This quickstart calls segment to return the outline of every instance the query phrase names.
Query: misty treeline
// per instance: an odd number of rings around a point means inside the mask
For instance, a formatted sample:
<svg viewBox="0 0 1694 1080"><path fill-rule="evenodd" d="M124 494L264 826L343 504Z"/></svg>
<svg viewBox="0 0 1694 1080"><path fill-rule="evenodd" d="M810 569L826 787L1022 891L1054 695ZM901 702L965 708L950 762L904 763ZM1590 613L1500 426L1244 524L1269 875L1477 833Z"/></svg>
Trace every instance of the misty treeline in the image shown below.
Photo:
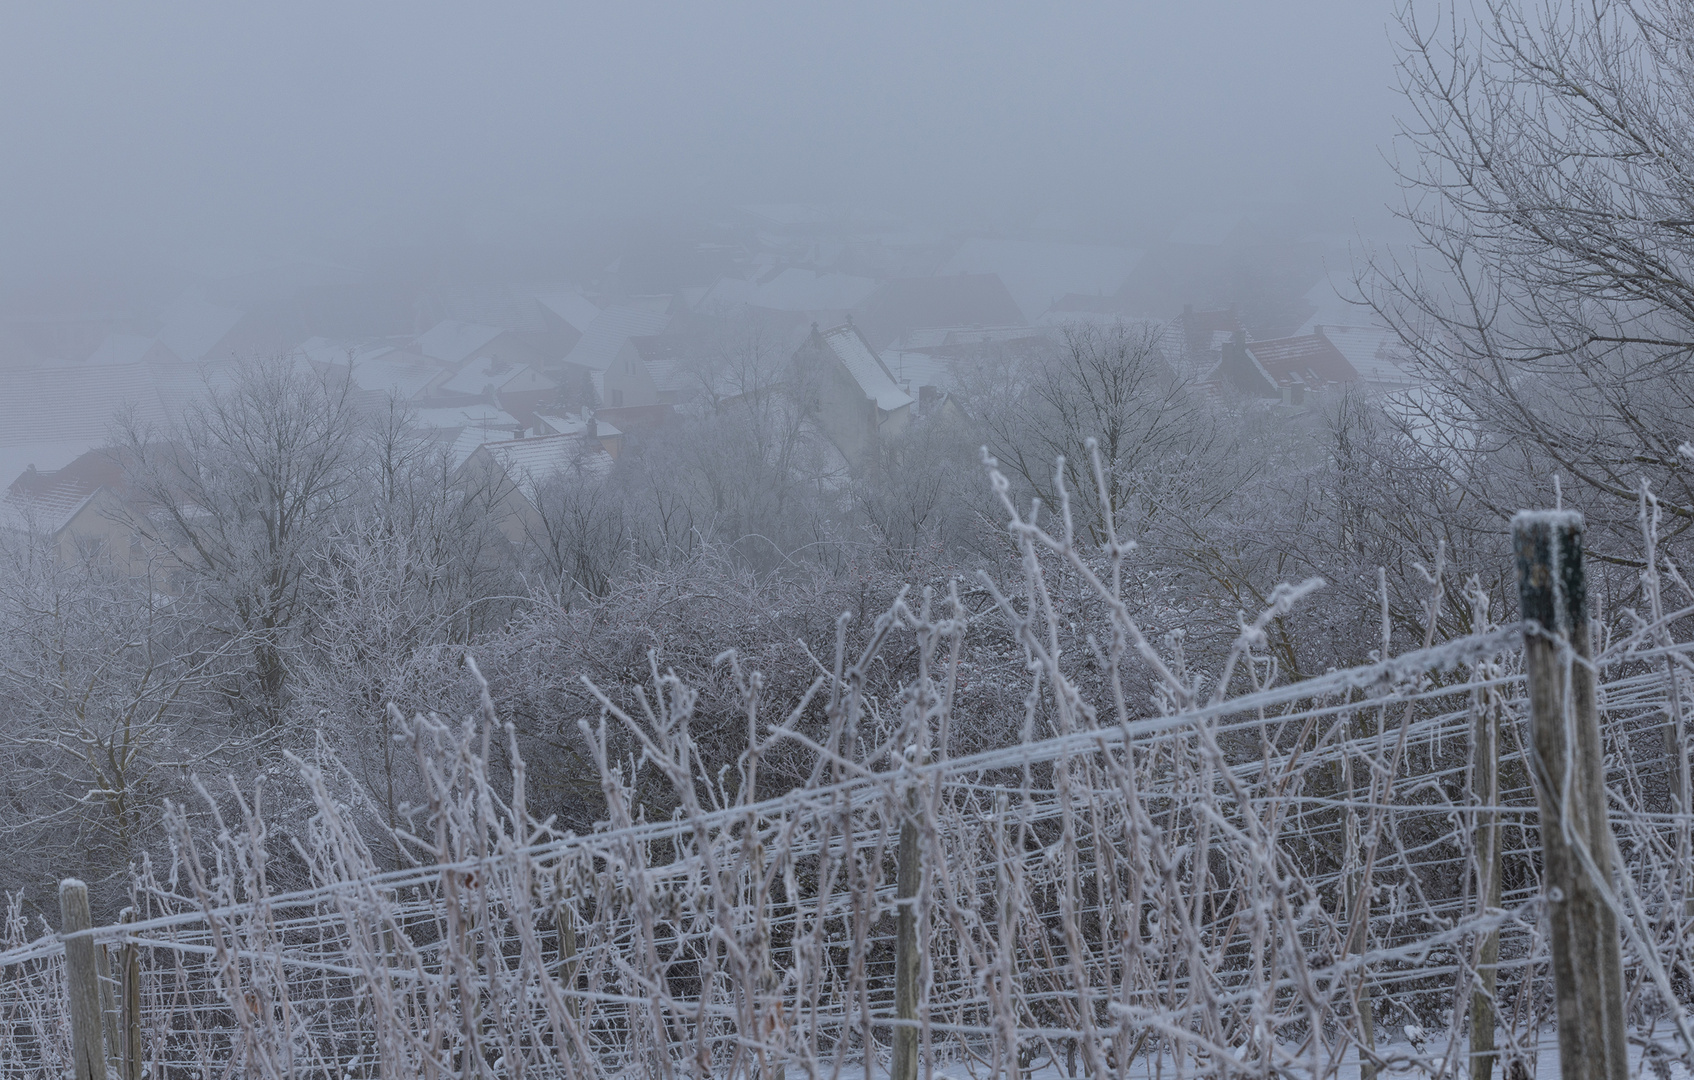
<svg viewBox="0 0 1694 1080"><path fill-rule="evenodd" d="M1381 256L1360 280L1363 307L1399 332L1423 385L1394 395L1333 391L1299 412L1229 395L1162 352L1157 328L1137 323L1066 327L1046 347L990 351L954 369L949 400L849 463L826 438L788 355L753 328L727 339L701 387L734 385L735 394L701 393L673 422L625 445L612 468L530 478L532 512L510 529L511 479L462 467L413 429L406 411L282 358L254 358L165 431L124 423L115 434L136 540L123 567L110 550L66 560L39 538L9 537L0 572L0 769L7 780L0 829L0 885L47 911L47 885L70 873L89 879L109 916L133 861L162 852L161 804L204 805L194 787L265 781L266 821L285 836L312 810L286 755L338 762L339 797L374 822L395 826L420 788L386 708L456 717L474 712L478 691L464 660L473 656L527 760L530 810L582 831L599 818L602 793L576 721L600 713L585 678L637 715L657 668L698 689L694 734L717 770L746 750L745 696L723 654L759 673L758 698L787 706L834 660L839 619L854 656L900 589L957 590L972 618L963 648L954 751L1014 743L1045 715L1026 703L1028 664L980 579L1014 577L1021 557L986 482L985 453L1012 479L1018 500L1053 506L1060 477L1071 489L1078 532L1103 567L1101 513L1137 544L1124 591L1137 623L1200 671L1215 670L1240 634L1239 613L1265 610L1278 583L1322 577L1326 587L1268 625L1258 681L1298 680L1393 649L1470 632L1476 619L1514 616L1505 523L1512 510L1560 501L1587 514L1598 610L1607 618L1641 595L1640 515L1662 516L1664 553L1678 565L1694 506L1685 451L1694 403L1694 191L1692 14L1675 3L1609 4L1536 23L1507 0L1495 0L1480 26L1429 25L1406 13L1406 212L1425 242L1414 256ZM1085 658L1107 619L1097 597L1057 558L1043 570L1062 607L1064 653ZM868 672L865 693L895 695L913 678L915 657L884 651ZM670 787L637 763L634 781L649 819L674 810ZM776 756L759 773L774 792L801 779ZM1088 439L1100 450L1101 483L1090 475Z"/></svg>

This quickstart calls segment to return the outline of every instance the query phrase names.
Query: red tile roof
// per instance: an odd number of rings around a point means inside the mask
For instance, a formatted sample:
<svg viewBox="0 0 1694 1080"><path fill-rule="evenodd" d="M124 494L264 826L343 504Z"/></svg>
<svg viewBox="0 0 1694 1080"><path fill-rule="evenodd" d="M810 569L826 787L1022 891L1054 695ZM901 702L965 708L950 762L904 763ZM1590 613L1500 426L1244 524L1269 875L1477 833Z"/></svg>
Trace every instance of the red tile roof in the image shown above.
<svg viewBox="0 0 1694 1080"><path fill-rule="evenodd" d="M123 483L123 467L117 452L105 448L86 452L64 467L50 472L29 468L10 483L4 499L8 515L22 520L32 527L51 533L63 528L80 508L102 487L119 491Z"/></svg>
<svg viewBox="0 0 1694 1080"><path fill-rule="evenodd" d="M1279 387L1299 382L1311 388L1359 380L1359 373L1335 345L1321 334L1315 334L1246 343L1246 349Z"/></svg>

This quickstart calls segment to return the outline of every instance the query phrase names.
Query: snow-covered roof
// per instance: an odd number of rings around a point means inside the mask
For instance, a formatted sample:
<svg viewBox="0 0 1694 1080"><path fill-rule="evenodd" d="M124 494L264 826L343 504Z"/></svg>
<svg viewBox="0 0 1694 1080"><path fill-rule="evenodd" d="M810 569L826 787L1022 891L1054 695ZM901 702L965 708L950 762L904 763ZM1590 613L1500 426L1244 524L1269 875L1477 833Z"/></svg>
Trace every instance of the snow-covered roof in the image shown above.
<svg viewBox="0 0 1694 1080"><path fill-rule="evenodd" d="M448 393L476 395L484 393L490 387L497 391L531 371L528 365L514 363L491 357L480 357L469 362L457 373L441 385L439 389Z"/></svg>
<svg viewBox="0 0 1694 1080"><path fill-rule="evenodd" d="M494 406L479 403L463 406L420 408L414 412L414 422L419 429L430 430L472 429L488 433L490 438L494 437L494 433L515 431L520 425L515 417Z"/></svg>
<svg viewBox="0 0 1694 1080"><path fill-rule="evenodd" d="M1042 328L1019 326L1001 327L955 327L923 328L910 331L895 344L894 348L905 349L941 348L947 346L983 344L1050 336L1052 331Z"/></svg>
<svg viewBox="0 0 1694 1080"><path fill-rule="evenodd" d="M703 365L695 363L701 344L697 339L683 335L655 335L629 338L629 342L656 390L665 393L692 390L696 385L696 372L702 371Z"/></svg>
<svg viewBox="0 0 1694 1080"><path fill-rule="evenodd" d="M469 358L505 331L499 327L457 320L443 320L419 337L414 347L422 355L451 364L458 364Z"/></svg>
<svg viewBox="0 0 1694 1080"><path fill-rule="evenodd" d="M455 286L443 290L440 298L442 311L448 318L472 324L479 324L525 333L540 333L548 328L540 305L535 297L505 284L485 285Z"/></svg>
<svg viewBox="0 0 1694 1080"><path fill-rule="evenodd" d="M160 425L168 419L154 371L146 364L19 368L7 372L0 400L0 446L28 446L41 444L82 442L82 450L103 444L119 411L132 410L138 422Z"/></svg>
<svg viewBox="0 0 1694 1080"><path fill-rule="evenodd" d="M854 326L847 324L830 330L821 334L823 342L842 362L868 398L874 401L880 410L888 412L912 403L914 398L902 390L887 367Z"/></svg>
<svg viewBox="0 0 1694 1080"><path fill-rule="evenodd" d="M501 432L468 427L458 432L449 446L448 457L452 467L456 469L467 461L473 453L481 447L494 442L515 441L517 437L515 431Z"/></svg>
<svg viewBox="0 0 1694 1080"><path fill-rule="evenodd" d="M423 397L433 382L443 375L441 367L420 354L389 347L377 347L355 355L352 370L352 378L355 385L364 390L391 393L403 400L416 400Z"/></svg>
<svg viewBox="0 0 1694 1080"><path fill-rule="evenodd" d="M32 467L42 472L50 472L64 467L92 448L86 439L78 439L6 446L0 446L0 486L8 484Z"/></svg>
<svg viewBox="0 0 1694 1080"><path fill-rule="evenodd" d="M588 426L590 422L581 417L561 416L552 414L536 413L537 421L552 429L555 434L568 434L583 435L588 433Z"/></svg>
<svg viewBox="0 0 1694 1080"><path fill-rule="evenodd" d="M524 497L533 504L541 486L556 476L573 474L601 478L611 469L612 457L594 440L586 439L580 434L572 433L484 444L483 449Z"/></svg>
<svg viewBox="0 0 1694 1080"><path fill-rule="evenodd" d="M1406 357L1403 343L1395 332L1385 328L1352 326L1316 325L1313 331L1329 341L1344 355L1365 382L1388 385L1408 386L1418 381L1399 364Z"/></svg>
<svg viewBox="0 0 1694 1080"><path fill-rule="evenodd" d="M671 318L664 310L654 310L645 304L627 304L608 308L601 311L566 358L567 362L597 372L603 372L610 367L626 341L632 337L662 334Z"/></svg>
<svg viewBox="0 0 1694 1080"><path fill-rule="evenodd" d="M0 515L10 527L32 529L51 535L64 528L102 488L117 488L123 483L123 467L116 454L95 448L56 469L27 468L11 480L0 500Z"/></svg>
<svg viewBox="0 0 1694 1080"><path fill-rule="evenodd" d="M559 286L537 289L534 294L535 298L541 305L578 331L585 333L600 313L600 308L584 297L581 293L570 287Z"/></svg>
<svg viewBox="0 0 1694 1080"><path fill-rule="evenodd" d="M1246 352L1273 380L1277 388L1298 382L1314 388L1328 384L1353 382L1359 378L1359 373L1333 344L1321 335L1308 335L1245 343Z"/></svg>

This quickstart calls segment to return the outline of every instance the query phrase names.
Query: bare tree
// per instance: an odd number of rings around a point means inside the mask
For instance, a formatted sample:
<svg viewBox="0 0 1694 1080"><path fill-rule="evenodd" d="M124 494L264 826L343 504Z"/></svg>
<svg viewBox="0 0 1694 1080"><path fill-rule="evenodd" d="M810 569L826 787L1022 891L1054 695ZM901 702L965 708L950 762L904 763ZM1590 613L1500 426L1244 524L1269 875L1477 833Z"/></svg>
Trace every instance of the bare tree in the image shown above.
<svg viewBox="0 0 1694 1080"><path fill-rule="evenodd" d="M0 769L7 778L8 813L0 816L0 863L7 868L0 889L32 888L73 868L94 882L121 875L160 837L157 809L162 796L184 797L191 770L225 766L242 743L218 717L215 686L244 644L240 638L214 638L204 633L197 615L162 593L158 577L132 574L102 558L66 563L37 538L25 536L0 546ZM122 887L103 894L110 901L122 894Z"/></svg>
<svg viewBox="0 0 1694 1080"><path fill-rule="evenodd" d="M645 442L623 468L642 527L631 530L645 559L691 553L700 542L730 545L738 556L764 568L784 563L800 548L820 552L819 542L833 539L831 523L844 502L837 494L847 478L844 460L817 428L807 410L806 391L776 338L755 320L733 323L709 360L697 365L693 375L702 388L696 405Z"/></svg>
<svg viewBox="0 0 1694 1080"><path fill-rule="evenodd" d="M1646 476L1683 529L1694 521L1694 482L1679 451L1694 422L1694 139L1694 10L1676 0L1604 0L1578 5L1530 5L1518 0L1483 0L1472 20L1408 4L1403 10L1402 86L1414 115L1402 128L1400 168L1409 196L1403 214L1422 242L1416 255L1378 256L1367 289L1375 309L1393 324L1426 372L1473 411L1486 437L1450 431L1453 456L1490 456L1488 467L1466 470L1474 497L1513 503L1477 482L1512 475L1546 494L1553 471L1575 481L1594 527L1631 530L1640 480ZM1598 547L1623 546L1617 531Z"/></svg>
<svg viewBox="0 0 1694 1080"><path fill-rule="evenodd" d="M1151 473L1175 454L1207 444L1199 429L1205 418L1192 399L1189 386L1176 374L1160 351L1157 328L1149 324L1118 322L1111 325L1075 324L1064 328L1062 346L1053 355L1031 359L1009 373L1009 384L992 389L981 410L991 449L1003 467L1051 506L1057 505L1053 462L1062 456L1065 482L1076 495L1079 521L1100 522L1102 511L1114 517L1128 507ZM1096 439L1106 477L1107 506L1098 508L1085 440ZM1090 525L1091 537L1100 540L1099 525Z"/></svg>
<svg viewBox="0 0 1694 1080"><path fill-rule="evenodd" d="M534 487L533 512L523 515L526 544L545 591L556 602L567 605L575 598L604 596L616 569L627 553L628 525L622 495L602 476L572 472L555 473Z"/></svg>
<svg viewBox="0 0 1694 1080"><path fill-rule="evenodd" d="M168 432L151 431L131 421L122 424L122 440L130 462L128 481L142 508L131 519L138 533L174 553L182 578L224 634L252 642L253 670L263 711L273 714L284 698L287 653L294 644L296 625L308 608L306 589L311 559L346 502L354 496L354 441L359 415L348 380L324 380L286 360L257 360L239 364L228 387L210 388Z"/></svg>
<svg viewBox="0 0 1694 1080"><path fill-rule="evenodd" d="M365 419L355 444L354 471L364 490L375 498L361 503L354 517L361 523L345 535L368 535L370 529L404 541L410 563L408 590L420 590L434 606L454 613L442 631L453 641L468 641L476 628L497 622L507 611L500 599L520 592L510 544L499 530L497 506L508 485L489 472L457 470L448 449L416 428L413 409L392 396L384 407Z"/></svg>

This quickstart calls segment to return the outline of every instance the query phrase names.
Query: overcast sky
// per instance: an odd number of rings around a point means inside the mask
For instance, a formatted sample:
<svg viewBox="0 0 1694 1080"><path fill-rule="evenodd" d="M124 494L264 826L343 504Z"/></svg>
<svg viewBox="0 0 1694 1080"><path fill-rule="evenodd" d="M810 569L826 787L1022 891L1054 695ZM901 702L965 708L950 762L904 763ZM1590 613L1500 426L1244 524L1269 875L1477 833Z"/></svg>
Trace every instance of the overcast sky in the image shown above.
<svg viewBox="0 0 1694 1080"><path fill-rule="evenodd" d="M455 234L502 241L557 223L682 206L764 201L834 201L954 217L1042 208L1086 219L1104 212L1201 210L1258 200L1300 200L1349 210L1382 204L1392 192L1381 157L1396 109L1386 0L1125 0L1095 4L801 2L712 4L290 3L12 4L0 40L0 236L8 266L118 252L212 248L280 254L326 254Z"/></svg>

